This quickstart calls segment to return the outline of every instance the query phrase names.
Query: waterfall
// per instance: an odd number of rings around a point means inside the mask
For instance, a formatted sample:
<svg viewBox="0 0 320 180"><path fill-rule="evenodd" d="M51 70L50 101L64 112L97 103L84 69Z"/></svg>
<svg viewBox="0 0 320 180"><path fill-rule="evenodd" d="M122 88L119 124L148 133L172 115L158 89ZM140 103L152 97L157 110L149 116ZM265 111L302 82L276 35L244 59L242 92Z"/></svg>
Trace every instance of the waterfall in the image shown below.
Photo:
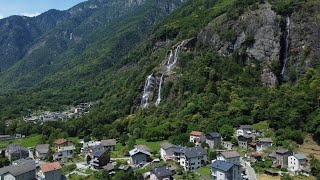
<svg viewBox="0 0 320 180"><path fill-rule="evenodd" d="M173 52L171 49L167 65L167 72L170 72L171 68L176 64L179 58L179 54L180 50L184 43L184 41L182 41L175 49L173 54ZM173 58L173 62L172 60Z"/></svg>
<svg viewBox="0 0 320 180"><path fill-rule="evenodd" d="M158 92L158 97L155 103L156 107L157 106L160 104L161 100L161 89L162 87L164 74L162 74L160 80Z"/></svg>
<svg viewBox="0 0 320 180"><path fill-rule="evenodd" d="M152 74L148 76L145 82L144 90L143 95L141 101L141 107L146 108L148 108L149 104L149 102L148 101L151 95L153 89L154 83L154 79L153 74Z"/></svg>
<svg viewBox="0 0 320 180"><path fill-rule="evenodd" d="M285 73L286 67L288 62L289 48L289 43L290 31L290 27L291 21L290 23L290 18L291 17L287 16L286 21L286 34L285 45L284 60L283 67L281 73L282 77Z"/></svg>

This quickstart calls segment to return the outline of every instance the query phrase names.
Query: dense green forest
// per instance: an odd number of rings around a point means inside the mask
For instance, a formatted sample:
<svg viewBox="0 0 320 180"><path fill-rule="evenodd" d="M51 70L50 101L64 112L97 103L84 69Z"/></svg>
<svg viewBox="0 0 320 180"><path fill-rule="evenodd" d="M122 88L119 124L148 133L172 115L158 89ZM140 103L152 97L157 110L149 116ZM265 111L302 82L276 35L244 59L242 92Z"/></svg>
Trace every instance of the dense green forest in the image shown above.
<svg viewBox="0 0 320 180"><path fill-rule="evenodd" d="M283 145L288 140L294 141L299 144L303 144L303 134L307 132L312 134L316 140L320 140L320 74L319 67L315 65L297 78L291 78L287 81L282 82L276 87L263 87L259 76L262 70L259 64L252 62L244 65L241 52L235 52L228 56L223 56L211 48L198 43L193 51L181 52L179 61L173 79L165 81L163 89L163 100L158 107L152 106L148 109L138 109L132 113L132 107L138 105L145 79L150 73L155 71L173 45L185 39L197 37L204 27L214 19L224 14L231 20L235 20L242 14L255 9L265 1L203 0L191 0L181 7L155 26L150 32L150 38L137 44L117 61L107 65L104 57L110 57L112 53L118 54L122 46L109 51L109 41L100 41L102 49L89 48L83 56L89 63L79 64L70 70L65 69L48 77L32 88L13 90L0 96L0 114L1 120L0 133L21 133L27 135L38 133L44 134L44 141L52 142L58 136L85 137L92 136L98 139L105 137L110 138L117 138L121 135L129 133L138 138L142 137L149 141L155 141L167 139L175 143L184 143L189 132L193 130L201 130L205 132L216 130L220 131L225 138L229 138L233 128L243 124L252 124L267 120L275 131L277 145ZM101 100L95 107L90 110L90 114L80 118L57 123L49 122L42 124L32 125L23 121L13 120L7 128L4 124L4 120L20 118L30 110L63 110L67 105L96 100ZM282 0L271 1L272 7L278 14L286 14L291 13L301 6L312 6L316 1ZM156 48L154 44L170 39L169 43L163 48ZM232 32L226 33L221 32L224 38L232 40L234 36ZM125 31L130 34L130 30Z"/></svg>

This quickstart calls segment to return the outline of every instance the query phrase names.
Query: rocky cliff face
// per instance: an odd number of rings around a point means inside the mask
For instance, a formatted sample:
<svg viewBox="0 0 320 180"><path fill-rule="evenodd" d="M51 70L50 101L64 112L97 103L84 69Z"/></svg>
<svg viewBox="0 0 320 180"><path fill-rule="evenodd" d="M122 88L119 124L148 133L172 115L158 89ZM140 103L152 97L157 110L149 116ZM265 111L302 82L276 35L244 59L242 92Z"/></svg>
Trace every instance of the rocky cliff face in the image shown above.
<svg viewBox="0 0 320 180"><path fill-rule="evenodd" d="M273 87L284 81L297 79L298 76L317 63L316 59L319 59L319 27L319 17L316 12L319 8L316 6L311 8L311 11L301 8L301 10L296 12L291 15L283 16L276 14L271 5L267 3L261 5L255 10L247 11L238 18L232 19L225 14L213 20L199 35L199 42L205 46L212 48L221 54L226 55L233 53L238 53L246 65L251 64L261 68L261 81L264 86ZM286 35L287 31L286 27L287 16L289 17L291 21L289 25L290 31L288 42L288 64L285 65L284 59ZM281 74L281 69L285 69L284 74ZM308 15L302 14L302 12L308 12Z"/></svg>

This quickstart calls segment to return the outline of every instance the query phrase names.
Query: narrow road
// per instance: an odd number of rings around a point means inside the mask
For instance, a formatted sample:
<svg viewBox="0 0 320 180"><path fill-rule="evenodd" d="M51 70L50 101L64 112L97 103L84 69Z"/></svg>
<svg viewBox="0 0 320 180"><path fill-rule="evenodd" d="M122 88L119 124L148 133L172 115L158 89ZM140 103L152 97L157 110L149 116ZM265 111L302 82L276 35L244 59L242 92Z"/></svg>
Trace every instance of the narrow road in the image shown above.
<svg viewBox="0 0 320 180"><path fill-rule="evenodd" d="M111 158L110 160L114 161L121 160L129 160L130 158L131 157L128 157L124 158Z"/></svg>
<svg viewBox="0 0 320 180"><path fill-rule="evenodd" d="M240 158L241 163L246 170L246 173L249 178L249 180L258 180L258 179L254 170L251 166L250 163L249 163L245 161L241 158L241 160Z"/></svg>

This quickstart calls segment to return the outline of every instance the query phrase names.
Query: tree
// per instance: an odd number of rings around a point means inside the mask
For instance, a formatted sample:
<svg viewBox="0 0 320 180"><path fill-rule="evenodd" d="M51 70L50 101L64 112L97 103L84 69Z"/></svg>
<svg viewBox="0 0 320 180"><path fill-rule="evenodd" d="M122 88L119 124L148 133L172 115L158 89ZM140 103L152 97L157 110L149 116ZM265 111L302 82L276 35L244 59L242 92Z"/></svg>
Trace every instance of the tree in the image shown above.
<svg viewBox="0 0 320 180"><path fill-rule="evenodd" d="M129 137L127 134L122 134L119 139L119 142L123 145L121 146L125 146L127 141L128 141Z"/></svg>
<svg viewBox="0 0 320 180"><path fill-rule="evenodd" d="M211 150L208 155L209 162L210 161L211 161L217 158L217 152L213 150Z"/></svg>
<svg viewBox="0 0 320 180"><path fill-rule="evenodd" d="M232 139L231 138L233 135L233 127L227 124L226 124L222 126L219 131L224 139L228 141Z"/></svg>
<svg viewBox="0 0 320 180"><path fill-rule="evenodd" d="M128 149L130 150L134 149L134 147L136 144L136 139L134 137L130 137L128 141Z"/></svg>
<svg viewBox="0 0 320 180"><path fill-rule="evenodd" d="M86 158L87 165L88 163L89 165L91 160L92 160L91 156L87 155Z"/></svg>
<svg viewBox="0 0 320 180"><path fill-rule="evenodd" d="M288 174L283 174L285 175L281 176L281 180L293 180L293 178Z"/></svg>

